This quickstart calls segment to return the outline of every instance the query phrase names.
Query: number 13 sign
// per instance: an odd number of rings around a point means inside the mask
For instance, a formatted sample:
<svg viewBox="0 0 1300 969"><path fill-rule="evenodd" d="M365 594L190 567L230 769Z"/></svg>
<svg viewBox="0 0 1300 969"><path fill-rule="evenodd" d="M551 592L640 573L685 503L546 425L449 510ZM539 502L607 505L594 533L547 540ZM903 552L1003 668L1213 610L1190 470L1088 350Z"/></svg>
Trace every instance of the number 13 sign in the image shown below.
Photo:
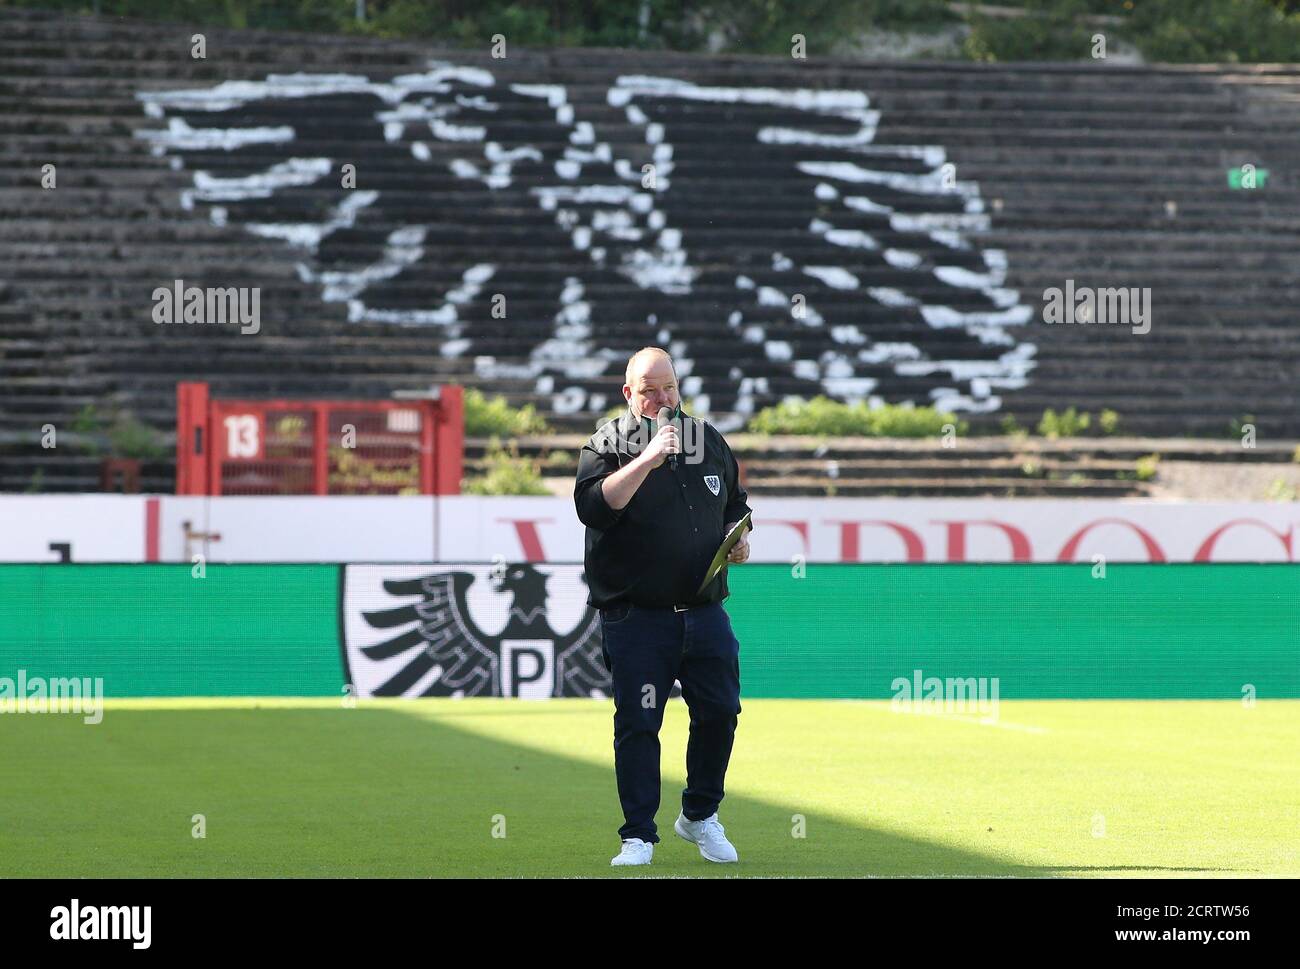
<svg viewBox="0 0 1300 969"><path fill-rule="evenodd" d="M225 432L225 457L229 459L261 459L264 455L261 415L251 413L226 416L223 421Z"/></svg>

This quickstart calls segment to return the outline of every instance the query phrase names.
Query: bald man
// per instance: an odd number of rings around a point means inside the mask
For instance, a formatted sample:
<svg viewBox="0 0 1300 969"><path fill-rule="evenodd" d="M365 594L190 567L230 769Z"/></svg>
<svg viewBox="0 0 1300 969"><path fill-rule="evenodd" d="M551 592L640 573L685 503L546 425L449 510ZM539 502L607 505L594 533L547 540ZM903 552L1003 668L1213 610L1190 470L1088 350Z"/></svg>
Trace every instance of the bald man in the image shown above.
<svg viewBox="0 0 1300 969"><path fill-rule="evenodd" d="M716 427L682 413L676 372L668 353L659 347L645 347L629 358L622 391L629 408L619 417L603 424L581 449L575 488L576 513L586 528L585 561L590 605L600 611L604 662L611 673L615 701L614 742L617 787L624 816L621 851L611 865L649 865L658 839L655 817L660 804L660 726L674 680L679 680L690 717L686 785L674 830L711 862L736 862L737 851L727 838L717 816L740 709L739 646L722 603L728 596L726 568L700 592L699 587L726 533L750 511L734 455ZM730 563L741 564L749 558L748 539L743 536L727 556ZM673 419L660 427L656 418L665 408Z"/></svg>

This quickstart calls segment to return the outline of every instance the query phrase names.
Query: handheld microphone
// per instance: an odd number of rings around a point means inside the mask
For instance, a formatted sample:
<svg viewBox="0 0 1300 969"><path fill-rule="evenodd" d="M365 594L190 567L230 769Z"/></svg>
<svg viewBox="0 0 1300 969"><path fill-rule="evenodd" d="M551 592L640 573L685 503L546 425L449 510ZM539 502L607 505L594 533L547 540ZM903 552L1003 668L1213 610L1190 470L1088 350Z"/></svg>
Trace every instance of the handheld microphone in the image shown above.
<svg viewBox="0 0 1300 969"><path fill-rule="evenodd" d="M661 429L671 423L672 418L670 409L666 407L661 407L657 415L657 427ZM668 462L670 470L675 472L677 468L677 454L673 453L668 456Z"/></svg>

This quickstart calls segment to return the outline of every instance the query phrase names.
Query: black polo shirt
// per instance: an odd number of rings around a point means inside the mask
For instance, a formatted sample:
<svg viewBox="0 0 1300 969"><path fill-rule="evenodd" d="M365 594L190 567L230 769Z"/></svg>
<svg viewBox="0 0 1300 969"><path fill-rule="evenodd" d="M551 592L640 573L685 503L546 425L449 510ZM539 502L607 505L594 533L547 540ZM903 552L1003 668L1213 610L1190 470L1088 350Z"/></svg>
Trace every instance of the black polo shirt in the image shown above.
<svg viewBox="0 0 1300 969"><path fill-rule="evenodd" d="M625 602L645 607L706 604L727 599L726 568L698 597L695 593L725 535L725 525L739 520L750 510L739 477L737 462L720 432L706 421L681 414L681 452L674 472L667 461L650 472L624 509L612 509L602 493L602 480L636 458L651 437L654 424L644 418L641 429L630 410L602 425L581 448L574 495L578 518L586 525L585 570L589 591L588 604L596 608L609 608ZM699 459L691 464L687 451L693 449Z"/></svg>

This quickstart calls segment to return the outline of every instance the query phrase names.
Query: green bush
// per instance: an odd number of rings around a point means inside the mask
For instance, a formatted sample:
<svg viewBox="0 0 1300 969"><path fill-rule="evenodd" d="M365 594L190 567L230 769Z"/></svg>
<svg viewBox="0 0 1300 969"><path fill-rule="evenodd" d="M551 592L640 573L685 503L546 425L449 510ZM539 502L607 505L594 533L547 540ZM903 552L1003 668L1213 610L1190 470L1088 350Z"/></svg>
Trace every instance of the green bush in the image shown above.
<svg viewBox="0 0 1300 969"><path fill-rule="evenodd" d="M870 24L880 29L921 31L938 29L960 20L945 0L868 0Z"/></svg>
<svg viewBox="0 0 1300 969"><path fill-rule="evenodd" d="M1135 468L1135 474L1138 481L1149 481L1154 479L1158 470L1159 460L1159 455L1155 454L1150 454L1142 457L1137 460Z"/></svg>
<svg viewBox="0 0 1300 969"><path fill-rule="evenodd" d="M1070 407L1058 415L1053 409L1046 409L1039 423L1037 429L1039 434L1049 439L1080 436L1083 431L1087 430L1091 422L1091 415L1086 412L1078 413L1074 407Z"/></svg>
<svg viewBox="0 0 1300 969"><path fill-rule="evenodd" d="M493 438L485 458L488 472L480 477L467 478L462 481L462 493L474 495L526 495L543 496L552 494L545 484L535 461L520 456L516 445L512 441L509 450L501 448L497 440Z"/></svg>
<svg viewBox="0 0 1300 969"><path fill-rule="evenodd" d="M143 460L160 460L169 456L170 451L161 434L152 427L143 423L128 413L119 413L107 431L110 456Z"/></svg>
<svg viewBox="0 0 1300 969"><path fill-rule="evenodd" d="M1263 496L1265 501L1278 502L1292 502L1300 500L1300 494L1295 486L1290 484L1280 477L1271 481Z"/></svg>
<svg viewBox="0 0 1300 969"><path fill-rule="evenodd" d="M1107 435L1113 435L1118 429L1120 418L1119 414L1115 411L1111 409L1103 409L1100 413L1098 422L1100 431Z"/></svg>
<svg viewBox="0 0 1300 969"><path fill-rule="evenodd" d="M70 422L69 429L77 438L75 447L91 456L102 456L152 461L165 459L172 453L161 432L139 420L132 414L115 406L102 410L91 404L86 404Z"/></svg>
<svg viewBox="0 0 1300 969"><path fill-rule="evenodd" d="M1093 34L1104 33L1110 47L1121 38L1137 47L1145 59L1155 62L1182 63L1232 62L1295 62L1300 48L1300 7L1291 0L1138 0L1120 5L1099 0L1025 0L1017 5L1029 12L1025 16L995 18L975 11L967 18L971 29L962 52L971 60L987 62L1035 60L1089 60ZM1083 19L1088 13L1120 16L1120 24L1106 26Z"/></svg>
<svg viewBox="0 0 1300 969"><path fill-rule="evenodd" d="M1300 14L1295 5L1267 0L1148 0L1136 4L1126 26L1125 34L1137 44L1146 58L1152 61L1194 63L1217 62L1295 62L1300 54Z"/></svg>
<svg viewBox="0 0 1300 969"><path fill-rule="evenodd" d="M512 407L504 397L499 395L489 400L478 388L468 388L464 395L465 435L472 437L483 437L495 435L509 437L550 433L552 429L545 419L537 412L531 403L519 408Z"/></svg>
<svg viewBox="0 0 1300 969"><path fill-rule="evenodd" d="M1252 414L1246 414L1238 418L1232 418L1229 423L1229 433L1232 438L1242 439L1247 424L1257 429L1257 424L1256 417Z"/></svg>
<svg viewBox="0 0 1300 969"><path fill-rule="evenodd" d="M507 37L508 54L518 47L597 47L711 51L716 40L727 53L790 55L792 33L804 35L808 57L832 54L870 30L927 32L962 19L942 0L603 0L593 3L558 3L546 0L369 0L365 22L355 21L355 0L293 0L271 3L254 0L98 0L100 14L191 25L345 33L394 38L429 38L440 44L485 49L495 33ZM1173 62L1294 62L1300 49L1300 10L1293 0L1019 0L1026 16L992 17L975 10L965 18L970 30L961 53L974 61L1088 60L1096 32L1135 44L1149 60ZM8 5L83 13L95 10L95 0L0 0ZM1098 26L1083 19L1086 14L1110 14L1122 18L1119 26ZM643 7L649 15L644 30L639 21Z"/></svg>
<svg viewBox="0 0 1300 969"><path fill-rule="evenodd" d="M287 3L268 3L255 0L100 0L100 11L106 15L239 28L310 30L391 38L432 38L439 43L485 49L496 33L506 37L508 54L521 47L590 47L704 50L713 36L721 36L731 49L751 53L789 53L791 33L805 33L809 54L824 53L849 30L869 24L870 10L878 4L887 16L916 18L916 13L903 14L904 0L862 0L856 4L833 0L602 0L597 3L556 3L551 0L368 0L365 22L355 20L355 0L291 0ZM9 0L23 6L91 13L95 0ZM915 0L923 19L941 16L939 0ZM650 17L643 33L639 21L644 3Z"/></svg>
<svg viewBox="0 0 1300 969"><path fill-rule="evenodd" d="M811 399L788 398L775 406L766 408L751 417L746 428L754 433L773 434L920 438L942 434L945 425L952 424L959 435L966 433L968 425L953 414L931 408L887 404L873 409L861 401L850 405L820 395Z"/></svg>
<svg viewBox="0 0 1300 969"><path fill-rule="evenodd" d="M103 420L94 405L88 403L76 414L70 424L70 431L79 437L75 447L91 455L98 455L100 451L100 445L98 440L102 428Z"/></svg>
<svg viewBox="0 0 1300 969"><path fill-rule="evenodd" d="M968 19L971 31L963 43L963 53L971 60L980 62L1078 60L1089 58L1092 46L1091 36L1098 31L1086 27L1078 18L1088 12L1087 4L1078 0L1030 0L1022 4L1031 13L1017 17L991 17L974 11Z"/></svg>

